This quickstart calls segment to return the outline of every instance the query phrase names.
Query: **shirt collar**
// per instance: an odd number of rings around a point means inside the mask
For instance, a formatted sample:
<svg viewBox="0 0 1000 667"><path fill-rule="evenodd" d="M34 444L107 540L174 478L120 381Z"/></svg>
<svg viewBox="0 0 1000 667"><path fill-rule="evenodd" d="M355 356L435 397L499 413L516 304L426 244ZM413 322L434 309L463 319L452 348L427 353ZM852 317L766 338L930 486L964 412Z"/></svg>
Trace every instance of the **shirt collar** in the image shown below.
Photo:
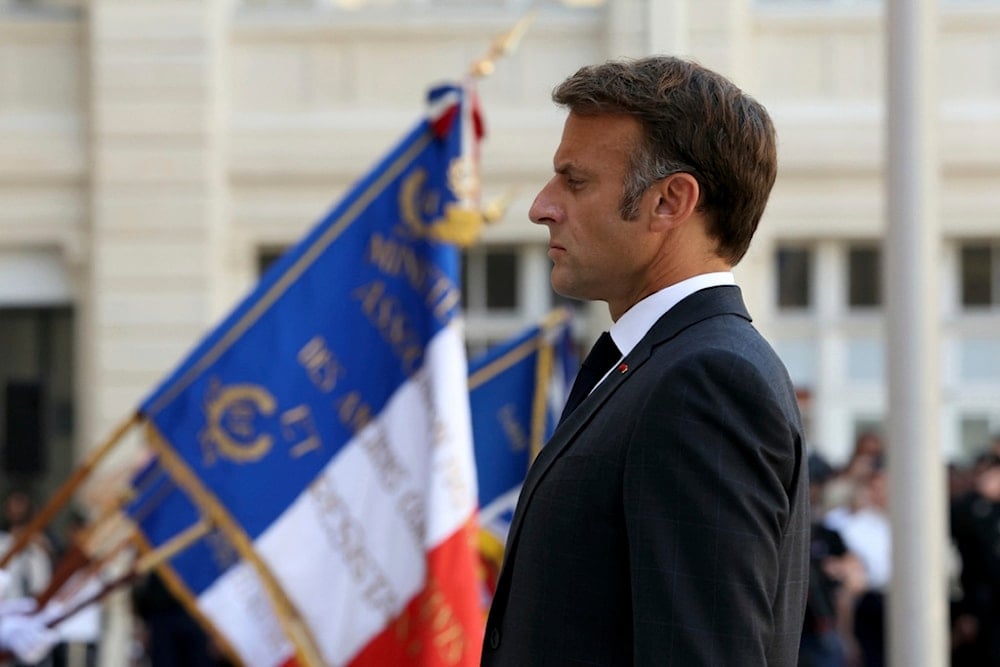
<svg viewBox="0 0 1000 667"><path fill-rule="evenodd" d="M627 356L660 317L689 295L706 288L724 285L736 285L732 272L713 272L694 276L664 288L652 294L635 304L620 317L610 328L610 334L623 356Z"/></svg>

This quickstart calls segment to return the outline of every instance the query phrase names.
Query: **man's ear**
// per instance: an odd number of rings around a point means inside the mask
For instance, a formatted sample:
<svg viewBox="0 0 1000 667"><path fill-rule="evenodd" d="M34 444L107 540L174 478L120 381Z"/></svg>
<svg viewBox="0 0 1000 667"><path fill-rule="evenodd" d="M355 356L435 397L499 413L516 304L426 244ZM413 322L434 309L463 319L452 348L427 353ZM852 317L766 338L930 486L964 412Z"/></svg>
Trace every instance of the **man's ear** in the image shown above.
<svg viewBox="0 0 1000 667"><path fill-rule="evenodd" d="M674 228L682 224L693 215L696 209L700 198L700 187L695 177L688 173L680 172L668 176L654 185L653 191L655 198L653 203L654 207L652 219L652 226L664 230Z"/></svg>

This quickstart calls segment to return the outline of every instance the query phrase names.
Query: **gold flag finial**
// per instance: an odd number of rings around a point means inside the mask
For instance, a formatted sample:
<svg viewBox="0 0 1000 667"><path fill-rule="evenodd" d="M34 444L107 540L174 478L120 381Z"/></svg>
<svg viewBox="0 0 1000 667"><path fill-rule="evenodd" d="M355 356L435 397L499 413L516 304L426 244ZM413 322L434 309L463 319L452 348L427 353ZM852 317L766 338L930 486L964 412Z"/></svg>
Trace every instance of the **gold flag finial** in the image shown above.
<svg viewBox="0 0 1000 667"><path fill-rule="evenodd" d="M494 40L486 54L474 62L470 70L471 75L478 78L489 76L495 69L495 61L513 52L517 47L523 35L537 14L537 10L531 10L517 21L511 29Z"/></svg>
<svg viewBox="0 0 1000 667"><path fill-rule="evenodd" d="M510 204L514 198L515 192L513 188L510 188L502 195L489 201L482 209L482 214L484 221L488 224L493 224L498 222L505 216Z"/></svg>

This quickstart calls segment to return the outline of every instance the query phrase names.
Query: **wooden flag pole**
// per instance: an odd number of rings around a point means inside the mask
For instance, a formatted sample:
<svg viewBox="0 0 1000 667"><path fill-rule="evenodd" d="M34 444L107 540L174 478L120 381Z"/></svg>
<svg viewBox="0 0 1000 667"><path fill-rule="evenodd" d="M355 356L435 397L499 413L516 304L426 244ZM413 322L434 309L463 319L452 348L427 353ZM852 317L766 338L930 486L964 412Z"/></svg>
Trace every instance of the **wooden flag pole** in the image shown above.
<svg viewBox="0 0 1000 667"><path fill-rule="evenodd" d="M77 467L71 475L33 518L25 528L14 535L14 542L0 560L0 569L6 567L12 558L20 552L34 537L39 531L50 523L57 513L72 497L78 488L87 478L93 470L121 439L141 418L138 412L132 415L119 425L107 440L97 447L91 450L81 465Z"/></svg>
<svg viewBox="0 0 1000 667"><path fill-rule="evenodd" d="M137 559L134 569L137 574L146 574L162 563L166 562L192 545L212 531L213 525L209 519L202 517L199 521L172 538L154 550L147 553Z"/></svg>
<svg viewBox="0 0 1000 667"><path fill-rule="evenodd" d="M79 570L101 565L107 559L98 552L117 553L129 539L120 540L108 550L107 545L112 542L115 531L127 526L126 521L121 512L123 506L134 493L130 487L127 491L120 493L116 502L108 504L98 517L82 528L83 533L74 540L56 566L46 589L36 596L38 609L42 609Z"/></svg>
<svg viewBox="0 0 1000 667"><path fill-rule="evenodd" d="M105 585L98 591L82 600L47 622L48 627L53 627L82 609L102 599L116 589L131 582L140 576L148 573L194 544L210 532L213 528L212 521L202 517L198 522L173 537L159 547L136 559L133 565L129 570Z"/></svg>
<svg viewBox="0 0 1000 667"><path fill-rule="evenodd" d="M210 518L242 558L250 564L260 578L262 585L287 636L295 649L297 659L302 667L321 667L325 664L312 634L272 571L256 551L252 541L222 503L206 489L202 481L181 457L151 424L146 438L158 454L161 464L179 488L183 490L199 509Z"/></svg>
<svg viewBox="0 0 1000 667"><path fill-rule="evenodd" d="M536 457L544 444L544 435L548 405L548 386L550 381L554 359L554 344L550 337L553 330L558 327L565 326L570 316L570 312L562 307L549 313L541 324L538 336L538 354L532 410L530 444L530 454L532 462Z"/></svg>

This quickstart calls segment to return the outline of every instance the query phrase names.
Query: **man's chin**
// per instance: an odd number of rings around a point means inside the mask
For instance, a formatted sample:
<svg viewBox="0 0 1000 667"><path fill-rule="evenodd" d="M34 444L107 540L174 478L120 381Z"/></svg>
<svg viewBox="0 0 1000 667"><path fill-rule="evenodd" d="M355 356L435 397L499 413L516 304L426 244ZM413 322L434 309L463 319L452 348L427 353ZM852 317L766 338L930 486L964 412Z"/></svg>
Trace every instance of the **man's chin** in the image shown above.
<svg viewBox="0 0 1000 667"><path fill-rule="evenodd" d="M582 294L579 287L560 279L556 274L554 269L550 279L550 283L553 291L561 297L571 299L583 301L589 298Z"/></svg>

